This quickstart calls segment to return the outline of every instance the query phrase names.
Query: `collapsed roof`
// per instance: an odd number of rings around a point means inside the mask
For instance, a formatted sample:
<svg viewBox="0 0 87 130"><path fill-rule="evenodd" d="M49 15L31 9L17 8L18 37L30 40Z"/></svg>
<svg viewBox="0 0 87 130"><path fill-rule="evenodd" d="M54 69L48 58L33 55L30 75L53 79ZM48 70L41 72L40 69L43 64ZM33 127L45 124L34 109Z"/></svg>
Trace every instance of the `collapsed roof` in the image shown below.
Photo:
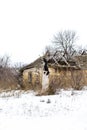
<svg viewBox="0 0 87 130"><path fill-rule="evenodd" d="M40 57L30 64L25 66L19 70L21 71L19 72L22 72L27 69L35 68L39 68L37 69L42 68L43 64L43 58L46 57L48 63L48 67L51 67L56 68L54 67L61 68L65 68L80 69L87 69L87 55L78 55L80 56L76 56L72 59L68 61L65 61L67 60L62 57L60 60L56 58L51 56L52 57L47 58L49 57L44 56Z"/></svg>

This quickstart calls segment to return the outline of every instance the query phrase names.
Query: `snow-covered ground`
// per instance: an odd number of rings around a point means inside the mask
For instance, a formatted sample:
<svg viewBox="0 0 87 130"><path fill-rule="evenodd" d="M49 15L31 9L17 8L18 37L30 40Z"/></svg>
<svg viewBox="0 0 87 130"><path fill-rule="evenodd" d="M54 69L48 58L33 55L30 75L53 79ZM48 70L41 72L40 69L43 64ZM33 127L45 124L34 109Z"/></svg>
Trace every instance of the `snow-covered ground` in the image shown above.
<svg viewBox="0 0 87 130"><path fill-rule="evenodd" d="M20 91L10 92L6 93L4 92L0 94L0 130L87 130L87 90L77 91L65 91L61 90L57 95L47 96L35 96L35 93L33 92L18 92Z"/></svg>

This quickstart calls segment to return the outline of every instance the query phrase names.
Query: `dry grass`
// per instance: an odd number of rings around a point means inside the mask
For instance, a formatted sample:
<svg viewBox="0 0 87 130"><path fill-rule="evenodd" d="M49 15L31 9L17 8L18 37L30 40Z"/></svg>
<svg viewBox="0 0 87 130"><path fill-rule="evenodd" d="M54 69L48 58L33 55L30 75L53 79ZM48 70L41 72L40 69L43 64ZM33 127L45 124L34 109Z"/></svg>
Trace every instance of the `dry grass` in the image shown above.
<svg viewBox="0 0 87 130"><path fill-rule="evenodd" d="M71 87L75 89L76 90L80 90L84 87L83 86L87 85L86 83L86 79L84 71L74 71L76 72L71 71Z"/></svg>
<svg viewBox="0 0 87 130"><path fill-rule="evenodd" d="M12 68L2 68L2 71L0 68L0 73L1 71L0 76L0 90L10 90L17 89L18 85L18 79L17 75L14 74L12 70Z"/></svg>
<svg viewBox="0 0 87 130"><path fill-rule="evenodd" d="M75 70L77 71L70 70L68 71L64 71L59 75L54 75L50 77L50 85L47 91L45 92L48 94L53 94L57 91L56 90L60 89L58 90L63 89L67 89L72 88L76 90L81 90L86 84L87 86L87 79L86 81L87 77L85 71Z"/></svg>

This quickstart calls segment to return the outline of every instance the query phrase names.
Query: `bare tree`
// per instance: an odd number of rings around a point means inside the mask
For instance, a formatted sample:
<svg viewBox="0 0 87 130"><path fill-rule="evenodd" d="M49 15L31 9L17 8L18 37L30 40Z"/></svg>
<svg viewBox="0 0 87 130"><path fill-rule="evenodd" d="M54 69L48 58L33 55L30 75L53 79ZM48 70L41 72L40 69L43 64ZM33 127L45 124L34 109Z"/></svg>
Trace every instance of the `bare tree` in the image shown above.
<svg viewBox="0 0 87 130"><path fill-rule="evenodd" d="M54 55L55 51L53 47L54 46L49 45L45 47L45 54L43 54L49 57L52 55Z"/></svg>
<svg viewBox="0 0 87 130"><path fill-rule="evenodd" d="M63 31L59 32L55 35L54 36L52 43L54 43L55 47L55 48L58 52L59 50L65 59L66 57L66 60L68 60L74 55L76 51L75 50L74 43L75 43L77 39L76 33L77 32L73 31L67 30L69 31Z"/></svg>
<svg viewBox="0 0 87 130"><path fill-rule="evenodd" d="M10 60L9 56L4 56L0 57L0 90L9 89L15 88L13 89L17 88L18 82L17 75L17 71L15 71L15 70L10 64Z"/></svg>
<svg viewBox="0 0 87 130"><path fill-rule="evenodd" d="M1 57L0 58L0 69L2 67L3 68L7 68L10 64L10 57L6 55L5 55Z"/></svg>

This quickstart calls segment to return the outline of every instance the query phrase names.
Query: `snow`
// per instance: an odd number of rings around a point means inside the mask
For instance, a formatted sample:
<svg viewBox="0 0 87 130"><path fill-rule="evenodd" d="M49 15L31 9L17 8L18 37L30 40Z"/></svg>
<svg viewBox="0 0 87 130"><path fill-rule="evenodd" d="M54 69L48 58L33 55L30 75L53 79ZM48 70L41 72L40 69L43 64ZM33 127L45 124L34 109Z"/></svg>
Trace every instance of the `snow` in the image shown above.
<svg viewBox="0 0 87 130"><path fill-rule="evenodd" d="M67 91L61 90L57 95L45 96L35 96L35 93L31 91L32 92L14 91L8 92L6 93L4 92L0 94L0 130L43 130L87 130L87 100L86 102L87 96L87 89L80 91L69 90Z"/></svg>

